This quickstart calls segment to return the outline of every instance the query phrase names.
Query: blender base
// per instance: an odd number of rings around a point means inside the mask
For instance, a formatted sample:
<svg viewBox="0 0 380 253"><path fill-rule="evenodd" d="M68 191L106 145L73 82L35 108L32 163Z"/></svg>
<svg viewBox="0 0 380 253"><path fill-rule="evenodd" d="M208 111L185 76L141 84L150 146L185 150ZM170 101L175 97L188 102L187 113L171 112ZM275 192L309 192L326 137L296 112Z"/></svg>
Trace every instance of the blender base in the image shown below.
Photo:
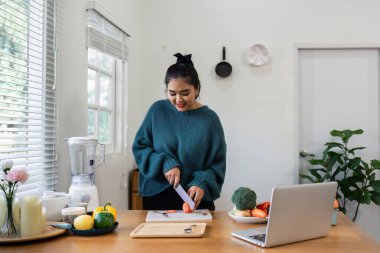
<svg viewBox="0 0 380 253"><path fill-rule="evenodd" d="M87 212L93 212L95 208L99 206L99 202L98 195L97 187L94 185L71 185L69 189L69 195L70 193L72 203L86 203L87 201Z"/></svg>

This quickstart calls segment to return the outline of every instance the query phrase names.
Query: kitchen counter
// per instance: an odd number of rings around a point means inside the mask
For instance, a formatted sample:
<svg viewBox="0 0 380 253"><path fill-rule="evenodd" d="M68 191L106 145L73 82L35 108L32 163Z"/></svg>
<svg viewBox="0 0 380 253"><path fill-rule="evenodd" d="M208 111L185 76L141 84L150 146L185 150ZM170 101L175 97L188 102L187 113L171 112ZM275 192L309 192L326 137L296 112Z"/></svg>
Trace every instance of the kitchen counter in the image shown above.
<svg viewBox="0 0 380 253"><path fill-rule="evenodd" d="M244 224L233 221L228 215L226 211L218 211L212 212L214 219L211 223L208 223L204 237L198 238L131 238L129 235L140 223L145 222L146 211L137 210L133 211L119 211L118 218L119 225L115 232L106 235L90 237L78 236L67 233L59 236L37 241L14 244L0 244L0 252L4 253L8 252L16 253L18 252L39 253L47 252L52 253L65 253L69 252L92 253L106 252L161 253L184 253L188 252L195 253L200 253L223 252L230 253L237 252L241 253L248 252L271 252L290 253L305 252L309 253L326 252L342 253L359 252L363 253L370 252L376 253L380 252L380 244L373 239L357 225L340 213L338 217L338 225L332 226L329 236L322 238L266 249L251 244L230 236L230 232L233 231L255 227L263 226L263 224Z"/></svg>

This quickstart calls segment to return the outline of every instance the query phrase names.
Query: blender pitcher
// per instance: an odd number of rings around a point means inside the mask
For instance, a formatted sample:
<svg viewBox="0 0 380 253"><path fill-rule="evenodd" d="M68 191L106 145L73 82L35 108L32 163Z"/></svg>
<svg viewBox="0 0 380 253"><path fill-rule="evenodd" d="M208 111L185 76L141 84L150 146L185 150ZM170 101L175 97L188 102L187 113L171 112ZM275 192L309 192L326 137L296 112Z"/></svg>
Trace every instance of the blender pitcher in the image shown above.
<svg viewBox="0 0 380 253"><path fill-rule="evenodd" d="M71 163L72 184L95 184L95 179L94 175L95 171L95 168L100 166L101 164L105 163L105 151L104 144L100 144L97 139L85 137L72 137L66 140L69 147L70 165ZM100 164L95 165L96 148L99 144L100 156Z"/></svg>

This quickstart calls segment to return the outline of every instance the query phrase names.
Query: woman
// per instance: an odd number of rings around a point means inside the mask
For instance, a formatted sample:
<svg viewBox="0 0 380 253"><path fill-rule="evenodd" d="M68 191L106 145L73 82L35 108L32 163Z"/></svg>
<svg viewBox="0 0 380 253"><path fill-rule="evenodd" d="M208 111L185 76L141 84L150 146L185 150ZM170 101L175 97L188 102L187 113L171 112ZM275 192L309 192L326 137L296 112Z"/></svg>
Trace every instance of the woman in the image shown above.
<svg viewBox="0 0 380 253"><path fill-rule="evenodd" d="M215 210L214 200L219 198L224 180L226 167L226 147L222 125L216 113L204 105L200 104L197 100L199 96L201 85L190 55L183 56L177 52L177 62L169 67L166 74L165 81L168 99L157 101L150 108L141 126L136 135L133 146L133 152L140 172L139 181L139 192L142 196L144 210L157 210L182 209L183 202L174 189L180 183L195 203L195 208Z"/></svg>

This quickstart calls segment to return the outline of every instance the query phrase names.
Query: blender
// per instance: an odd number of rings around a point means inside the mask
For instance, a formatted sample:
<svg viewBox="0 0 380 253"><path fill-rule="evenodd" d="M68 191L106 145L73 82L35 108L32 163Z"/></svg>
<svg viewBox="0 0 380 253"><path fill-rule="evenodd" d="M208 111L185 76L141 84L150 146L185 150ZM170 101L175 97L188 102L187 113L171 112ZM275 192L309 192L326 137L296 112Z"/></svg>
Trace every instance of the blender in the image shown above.
<svg viewBox="0 0 380 253"><path fill-rule="evenodd" d="M95 185L95 168L98 167L105 162L105 148L104 144L100 144L97 139L86 137L71 137L66 140L69 148L69 153L70 159L72 180L69 190L69 194L71 197L72 203L87 203L87 211L92 212L99 204L97 187ZM99 144L100 156L100 164L96 165L95 164L96 149Z"/></svg>

